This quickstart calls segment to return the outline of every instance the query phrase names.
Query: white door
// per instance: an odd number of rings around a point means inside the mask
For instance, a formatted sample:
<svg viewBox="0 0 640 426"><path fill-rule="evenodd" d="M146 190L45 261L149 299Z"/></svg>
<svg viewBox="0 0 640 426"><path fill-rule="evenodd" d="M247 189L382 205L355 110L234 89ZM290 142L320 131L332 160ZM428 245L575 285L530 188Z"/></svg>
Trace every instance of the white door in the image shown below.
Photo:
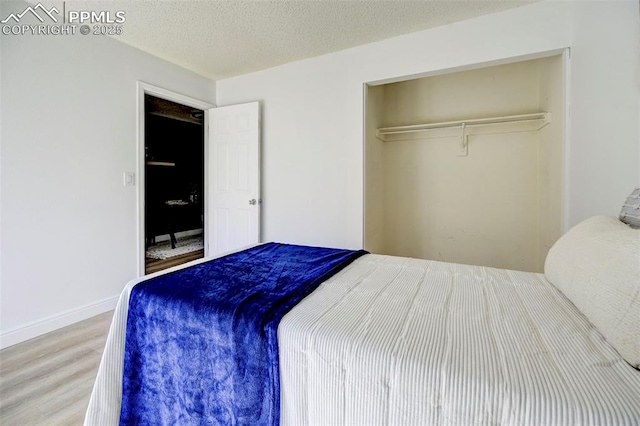
<svg viewBox="0 0 640 426"><path fill-rule="evenodd" d="M214 255L241 248L259 242L260 234L260 169L259 146L259 119L260 113L259 102L242 104L209 109L208 184L207 194L208 198L207 228L209 249L207 255Z"/></svg>

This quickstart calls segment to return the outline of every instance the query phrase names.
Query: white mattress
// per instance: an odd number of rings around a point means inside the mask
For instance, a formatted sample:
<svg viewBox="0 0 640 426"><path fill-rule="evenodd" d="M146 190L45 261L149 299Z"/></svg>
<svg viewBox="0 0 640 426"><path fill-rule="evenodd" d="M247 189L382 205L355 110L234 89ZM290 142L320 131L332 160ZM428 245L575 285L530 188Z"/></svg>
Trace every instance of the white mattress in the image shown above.
<svg viewBox="0 0 640 426"><path fill-rule="evenodd" d="M482 425L640 425L640 373L626 364L572 304L539 274L366 254L322 285L284 317L278 329L281 378L281 423L289 425L315 424ZM126 308L133 281L124 291L116 311L85 421L86 425L117 425L119 416Z"/></svg>

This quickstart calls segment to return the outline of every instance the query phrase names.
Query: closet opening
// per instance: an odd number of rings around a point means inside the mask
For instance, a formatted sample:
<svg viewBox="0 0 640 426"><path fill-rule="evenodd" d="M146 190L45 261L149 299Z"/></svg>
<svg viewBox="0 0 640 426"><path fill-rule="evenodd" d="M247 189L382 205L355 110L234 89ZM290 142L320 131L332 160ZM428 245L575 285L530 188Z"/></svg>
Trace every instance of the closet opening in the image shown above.
<svg viewBox="0 0 640 426"><path fill-rule="evenodd" d="M144 98L144 176L145 275L200 258L204 256L204 147L204 110L191 107L154 96L145 93Z"/></svg>
<svg viewBox="0 0 640 426"><path fill-rule="evenodd" d="M562 233L563 213L563 169L565 102L563 54L542 58L378 85L367 85L365 89L365 171L364 248L375 253L542 273L548 250Z"/></svg>

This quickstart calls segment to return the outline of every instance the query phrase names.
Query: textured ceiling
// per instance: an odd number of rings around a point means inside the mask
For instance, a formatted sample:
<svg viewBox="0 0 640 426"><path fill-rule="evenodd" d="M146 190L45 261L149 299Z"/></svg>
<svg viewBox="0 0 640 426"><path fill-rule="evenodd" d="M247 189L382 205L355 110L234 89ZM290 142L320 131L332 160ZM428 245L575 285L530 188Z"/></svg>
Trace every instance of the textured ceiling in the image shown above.
<svg viewBox="0 0 640 426"><path fill-rule="evenodd" d="M67 1L67 9L104 10L122 10L126 12L126 21L123 25L123 33L117 39L205 76L217 80L392 37L500 11L530 3L537 0L496 0L348 1L329 0L269 1L197 1L191 0L117 1Z"/></svg>

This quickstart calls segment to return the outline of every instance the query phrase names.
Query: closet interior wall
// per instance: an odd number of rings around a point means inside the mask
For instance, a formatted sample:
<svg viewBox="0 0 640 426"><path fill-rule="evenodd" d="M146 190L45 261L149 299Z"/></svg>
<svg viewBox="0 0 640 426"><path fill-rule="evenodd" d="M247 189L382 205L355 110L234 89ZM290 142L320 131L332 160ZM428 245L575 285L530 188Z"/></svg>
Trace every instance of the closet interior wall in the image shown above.
<svg viewBox="0 0 640 426"><path fill-rule="evenodd" d="M365 119L365 248L370 252L536 272L542 272L547 252L561 234L562 202L563 89L562 57L545 58L405 81L391 84L367 87ZM376 137L377 128L542 112L551 112L551 122L540 130L470 135L467 156L459 156L460 134L425 133L412 135L410 139L384 142Z"/></svg>

